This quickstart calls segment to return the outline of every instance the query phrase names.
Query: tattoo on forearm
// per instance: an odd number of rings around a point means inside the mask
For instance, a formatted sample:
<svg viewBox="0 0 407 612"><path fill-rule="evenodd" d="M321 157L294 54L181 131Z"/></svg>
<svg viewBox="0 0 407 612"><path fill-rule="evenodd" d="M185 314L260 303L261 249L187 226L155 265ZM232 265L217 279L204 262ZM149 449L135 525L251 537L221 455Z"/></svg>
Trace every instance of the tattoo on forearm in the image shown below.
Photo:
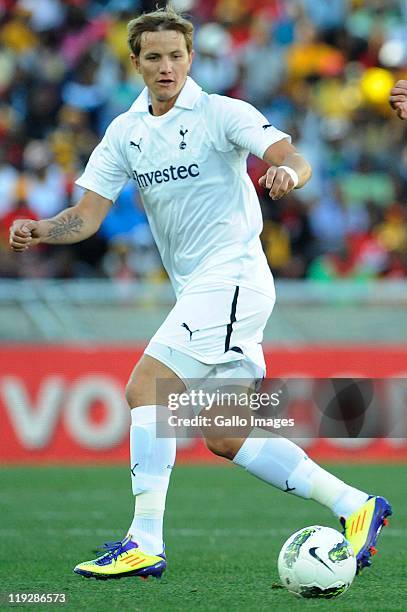
<svg viewBox="0 0 407 612"><path fill-rule="evenodd" d="M63 240L65 239L81 233L84 221L78 214L74 214L67 212L65 215L54 220L49 221L52 226L47 235L46 238L56 240Z"/></svg>

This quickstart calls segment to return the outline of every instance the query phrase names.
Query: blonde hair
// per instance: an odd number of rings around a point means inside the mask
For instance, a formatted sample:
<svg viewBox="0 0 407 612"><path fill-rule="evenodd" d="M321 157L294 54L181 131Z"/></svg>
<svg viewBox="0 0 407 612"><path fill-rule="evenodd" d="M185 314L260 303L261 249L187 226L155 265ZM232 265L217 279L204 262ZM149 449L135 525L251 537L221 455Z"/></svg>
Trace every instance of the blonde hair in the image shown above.
<svg viewBox="0 0 407 612"><path fill-rule="evenodd" d="M174 30L183 34L184 36L188 53L192 52L193 42L193 37L194 27L192 23L186 19L173 8L170 3L164 8L158 9L152 12L143 14L129 22L127 26L128 36L128 44L132 53L137 56L140 54L141 46L141 37L144 32L153 32L167 30Z"/></svg>

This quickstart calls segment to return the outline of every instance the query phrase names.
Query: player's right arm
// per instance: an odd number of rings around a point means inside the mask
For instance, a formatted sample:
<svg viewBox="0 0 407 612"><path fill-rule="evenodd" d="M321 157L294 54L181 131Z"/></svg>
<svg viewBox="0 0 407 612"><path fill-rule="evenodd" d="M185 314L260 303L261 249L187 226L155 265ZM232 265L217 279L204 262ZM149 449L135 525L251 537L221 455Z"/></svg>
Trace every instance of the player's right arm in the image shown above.
<svg viewBox="0 0 407 612"><path fill-rule="evenodd" d="M17 219L10 228L10 237L9 241L11 249L16 252L21 252L40 243L49 244L70 244L82 241L96 233L112 205L112 201L92 191L87 191L76 205L62 211L53 218L36 221L28 219Z"/></svg>
<svg viewBox="0 0 407 612"><path fill-rule="evenodd" d="M91 236L96 232L131 175L131 171L122 144L127 142L125 137L123 141L123 119L125 124L126 113L115 118L108 128L102 140L96 147L92 153L83 174L76 180L76 184L87 190L82 198L74 207L66 209L53 218L36 221L28 219L16 220L10 229L10 246L15 252L20 252L39 243L52 244L70 244L79 242Z"/></svg>

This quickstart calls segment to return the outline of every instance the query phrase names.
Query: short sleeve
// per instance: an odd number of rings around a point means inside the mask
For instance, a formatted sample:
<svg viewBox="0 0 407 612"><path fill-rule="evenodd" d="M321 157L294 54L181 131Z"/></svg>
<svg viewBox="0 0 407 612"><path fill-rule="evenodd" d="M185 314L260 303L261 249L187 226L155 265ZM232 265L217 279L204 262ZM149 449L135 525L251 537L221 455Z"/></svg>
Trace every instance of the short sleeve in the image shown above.
<svg viewBox="0 0 407 612"><path fill-rule="evenodd" d="M248 103L243 101L223 96L219 96L213 95L213 99L216 121L218 124L218 131L221 130L228 141L235 146L248 151L261 159L269 146L283 139L287 139L291 143L291 137L270 124L267 118L254 107Z"/></svg>
<svg viewBox="0 0 407 612"><path fill-rule="evenodd" d="M118 137L118 122L116 118L107 129L102 141L98 144L92 153L82 175L75 181L78 186L95 192L104 197L114 202L117 198L130 177L126 166L126 162L119 146Z"/></svg>

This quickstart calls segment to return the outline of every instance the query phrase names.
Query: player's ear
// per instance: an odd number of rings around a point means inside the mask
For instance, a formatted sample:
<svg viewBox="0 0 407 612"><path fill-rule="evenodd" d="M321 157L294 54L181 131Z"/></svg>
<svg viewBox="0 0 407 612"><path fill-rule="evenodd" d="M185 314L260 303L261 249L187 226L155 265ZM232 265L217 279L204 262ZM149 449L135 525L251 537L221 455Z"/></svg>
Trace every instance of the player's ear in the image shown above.
<svg viewBox="0 0 407 612"><path fill-rule="evenodd" d="M140 67L139 56L137 56L133 53L130 54L130 59L133 65L137 72L140 72Z"/></svg>
<svg viewBox="0 0 407 612"><path fill-rule="evenodd" d="M193 48L189 54L189 70L191 67L191 65L195 55L195 50L194 52Z"/></svg>

